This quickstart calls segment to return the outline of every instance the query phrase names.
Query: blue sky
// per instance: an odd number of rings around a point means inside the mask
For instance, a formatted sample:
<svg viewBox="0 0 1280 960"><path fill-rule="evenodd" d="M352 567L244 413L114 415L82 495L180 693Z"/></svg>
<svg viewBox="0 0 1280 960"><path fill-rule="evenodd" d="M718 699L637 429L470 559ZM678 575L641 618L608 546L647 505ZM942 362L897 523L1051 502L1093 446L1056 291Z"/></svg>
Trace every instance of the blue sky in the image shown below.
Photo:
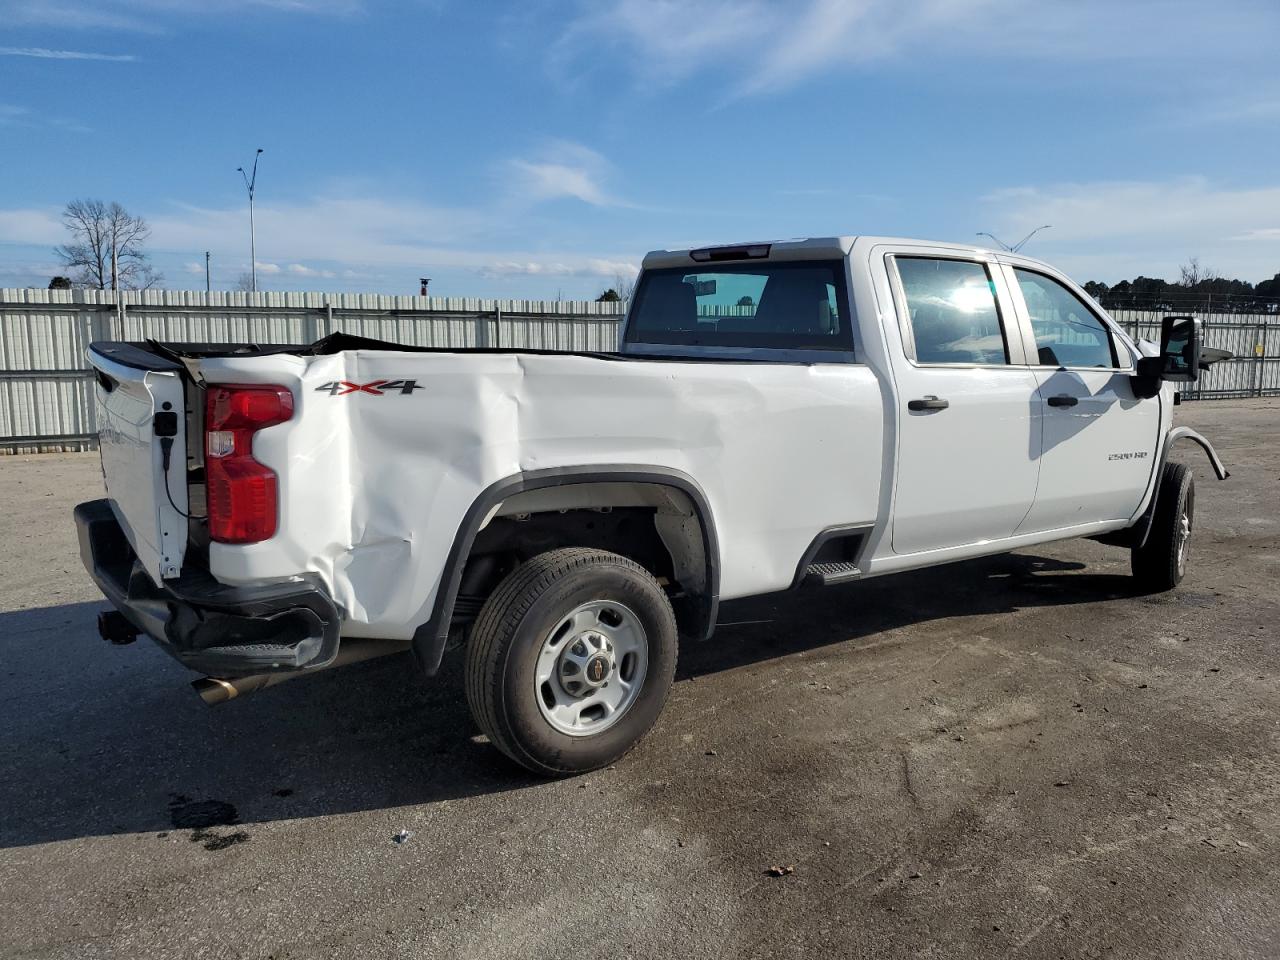
<svg viewBox="0 0 1280 960"><path fill-rule="evenodd" d="M438 0L389 4L352 0L0 0L0 286L48 283L63 203L78 196L117 200L153 224L152 253L170 288L203 288L203 251L212 251L214 286L229 288L249 267L247 210L237 168L263 147L257 206L259 281L262 288L414 292L423 274L440 295L584 297L632 274L646 250L670 246L845 233L906 235L969 242L983 229L1012 242L1039 224L1053 224L1026 248L1084 280L1173 275L1190 255L1223 274L1258 281L1280 271L1280 3L1144 0L612 0L514 3Z"/></svg>

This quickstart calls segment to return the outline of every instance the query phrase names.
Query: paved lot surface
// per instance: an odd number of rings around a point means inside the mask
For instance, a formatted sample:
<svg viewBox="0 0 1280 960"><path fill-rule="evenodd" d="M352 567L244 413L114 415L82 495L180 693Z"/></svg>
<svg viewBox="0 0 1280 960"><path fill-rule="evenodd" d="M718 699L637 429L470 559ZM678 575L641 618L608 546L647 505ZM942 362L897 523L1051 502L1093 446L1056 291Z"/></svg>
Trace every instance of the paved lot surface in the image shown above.
<svg viewBox="0 0 1280 960"><path fill-rule="evenodd" d="M407 656L358 665L208 710L186 686L191 676L148 643L109 649L91 625L101 604L78 562L69 514L74 502L100 495L95 456L0 457L0 955L7 957L873 957L1280 957L1280 402L1188 404L1179 417L1213 437L1235 476L1220 485L1191 453L1200 481L1192 570L1182 590L1156 598L1132 595L1125 552L1082 541L820 592L728 605L715 642L687 647L668 710L645 742L616 768L557 784L528 780L473 734L455 669L432 686L422 682ZM770 865L795 867L784 877L767 876Z"/></svg>

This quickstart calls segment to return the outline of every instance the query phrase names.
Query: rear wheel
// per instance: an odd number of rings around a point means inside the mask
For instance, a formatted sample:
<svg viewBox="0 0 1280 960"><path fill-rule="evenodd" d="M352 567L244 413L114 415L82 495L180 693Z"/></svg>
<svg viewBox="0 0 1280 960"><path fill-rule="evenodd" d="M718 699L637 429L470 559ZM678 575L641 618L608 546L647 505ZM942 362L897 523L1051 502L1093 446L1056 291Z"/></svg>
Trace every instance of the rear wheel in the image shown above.
<svg viewBox="0 0 1280 960"><path fill-rule="evenodd" d="M630 559L598 549L568 548L545 552L520 566L503 580L486 602L474 626L467 650L466 693L474 719L493 744L510 758L535 773L553 776L584 772L609 764L627 752L650 728L661 711L672 682L677 656L677 629L670 603L654 577Z"/></svg>
<svg viewBox="0 0 1280 960"><path fill-rule="evenodd" d="M1162 474L1151 528L1145 544L1131 551L1131 569L1141 588L1151 592L1167 591L1177 586L1184 577L1189 558L1191 534L1194 522L1195 493L1192 473L1185 464L1167 463Z"/></svg>

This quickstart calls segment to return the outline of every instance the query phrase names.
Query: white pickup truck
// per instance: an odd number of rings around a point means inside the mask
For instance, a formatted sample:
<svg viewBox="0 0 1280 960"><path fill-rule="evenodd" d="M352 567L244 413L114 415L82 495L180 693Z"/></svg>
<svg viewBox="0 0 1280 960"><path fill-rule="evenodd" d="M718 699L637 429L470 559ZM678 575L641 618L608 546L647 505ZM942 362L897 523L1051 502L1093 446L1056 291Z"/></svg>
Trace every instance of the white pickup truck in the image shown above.
<svg viewBox="0 0 1280 960"><path fill-rule="evenodd" d="M372 655L410 649L428 676L455 647L465 655L465 693L478 725L500 751L531 770L552 776L594 769L619 758L655 723L674 677L678 637L710 638L720 600L879 576L1080 536L1128 548L1140 589L1168 590L1183 578L1195 508L1191 473L1165 458L1179 437L1201 445L1220 479L1227 474L1205 438L1171 423L1175 381L1193 381L1209 359L1193 318L1165 318L1162 345L1136 344L1064 274L1026 257L925 241L840 237L649 253L614 354L419 349L338 334L308 346L94 343L105 498L76 507L83 561L115 609L99 617L100 634L122 644L143 631L203 677L195 686L210 703Z"/></svg>

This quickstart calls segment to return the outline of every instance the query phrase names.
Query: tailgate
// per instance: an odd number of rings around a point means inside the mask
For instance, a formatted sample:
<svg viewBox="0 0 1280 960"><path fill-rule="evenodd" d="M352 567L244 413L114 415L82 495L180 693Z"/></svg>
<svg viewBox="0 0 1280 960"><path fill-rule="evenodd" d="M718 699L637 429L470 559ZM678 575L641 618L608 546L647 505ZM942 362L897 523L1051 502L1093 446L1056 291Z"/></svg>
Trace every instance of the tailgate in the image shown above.
<svg viewBox="0 0 1280 960"><path fill-rule="evenodd" d="M96 398L101 461L109 503L145 570L156 584L179 575L187 543L187 490L186 419L181 365L135 344L95 343L89 348L88 358L96 372ZM161 417L161 433L174 431L167 479L155 419L156 413L174 413L174 417Z"/></svg>

